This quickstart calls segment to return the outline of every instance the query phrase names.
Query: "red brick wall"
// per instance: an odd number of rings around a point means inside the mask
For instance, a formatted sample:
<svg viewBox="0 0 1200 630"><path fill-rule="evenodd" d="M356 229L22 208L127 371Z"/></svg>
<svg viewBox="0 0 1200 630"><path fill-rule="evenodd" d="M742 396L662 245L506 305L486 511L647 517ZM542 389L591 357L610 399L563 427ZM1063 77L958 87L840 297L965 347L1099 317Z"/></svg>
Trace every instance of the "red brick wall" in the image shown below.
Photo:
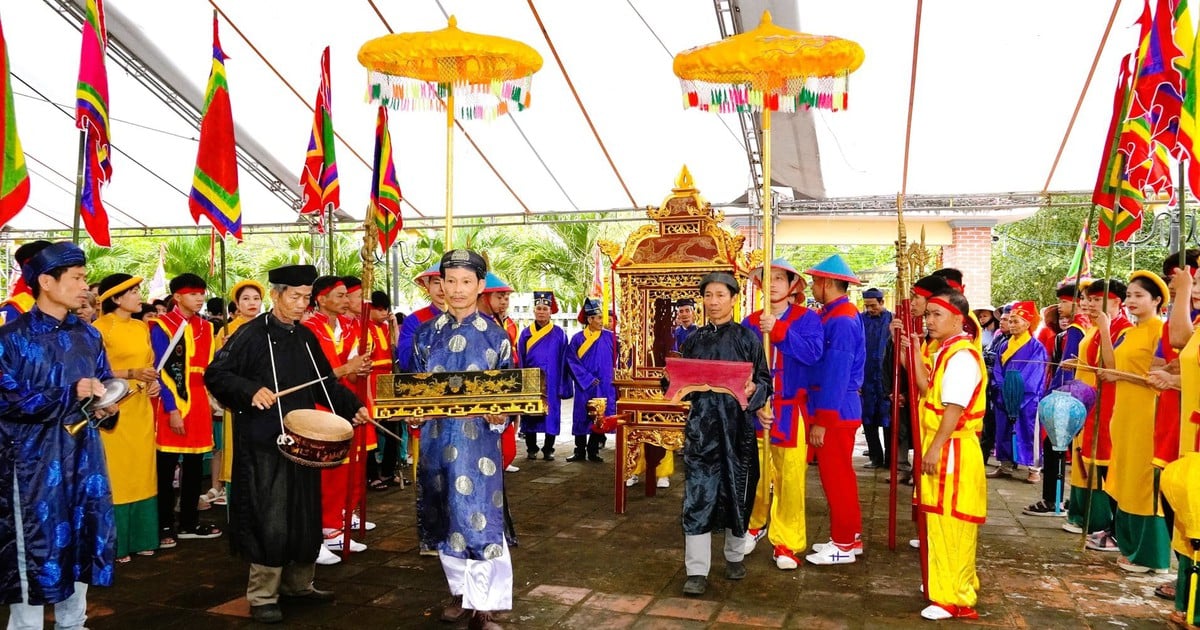
<svg viewBox="0 0 1200 630"><path fill-rule="evenodd" d="M958 222L952 221L952 245L943 247L943 266L957 268L963 272L966 289L966 296L973 307L990 303L991 297L991 273L992 227L969 221Z"/></svg>

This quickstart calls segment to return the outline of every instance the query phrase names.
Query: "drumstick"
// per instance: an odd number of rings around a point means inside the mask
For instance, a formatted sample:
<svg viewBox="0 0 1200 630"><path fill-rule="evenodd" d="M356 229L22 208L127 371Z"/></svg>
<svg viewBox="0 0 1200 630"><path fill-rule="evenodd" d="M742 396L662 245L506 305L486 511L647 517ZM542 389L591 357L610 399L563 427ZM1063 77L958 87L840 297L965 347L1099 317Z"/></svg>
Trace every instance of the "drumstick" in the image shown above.
<svg viewBox="0 0 1200 630"><path fill-rule="evenodd" d="M375 426L377 430L382 432L386 435L400 442L404 440L400 436L388 429L382 426L382 424L374 419L369 418L368 421Z"/></svg>
<svg viewBox="0 0 1200 630"><path fill-rule="evenodd" d="M331 378L333 374L315 379L280 391L275 394L277 399L289 394L293 393Z"/></svg>

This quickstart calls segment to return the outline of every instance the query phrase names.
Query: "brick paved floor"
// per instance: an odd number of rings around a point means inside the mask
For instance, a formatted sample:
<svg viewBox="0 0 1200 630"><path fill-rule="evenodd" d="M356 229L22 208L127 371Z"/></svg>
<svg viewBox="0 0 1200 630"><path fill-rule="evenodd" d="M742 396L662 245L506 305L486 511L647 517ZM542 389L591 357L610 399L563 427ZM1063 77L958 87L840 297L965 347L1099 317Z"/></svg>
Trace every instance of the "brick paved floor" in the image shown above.
<svg viewBox="0 0 1200 630"><path fill-rule="evenodd" d="M517 460L522 471L505 475L521 545L514 549L515 605L506 620L507 627L602 629L637 628L899 628L932 626L921 620L917 554L906 545L914 529L903 512L897 551L886 549L887 487L882 473L857 469L866 525L867 553L854 565L777 571L764 544L747 559L749 574L741 583L724 580L720 548L714 548L714 567L708 593L700 598L683 598L682 539L679 524L681 477L652 499L631 492L628 513L620 517L612 512L612 450L606 452L607 464L566 463L567 447L556 462ZM1162 628L1170 604L1152 597L1153 588L1166 578L1127 575L1115 566L1115 555L1081 551L1080 539L1059 529L1060 519L1022 516L1020 508L1035 499L1035 487L1018 480L990 480L989 522L982 527L978 562L982 585L979 626L1007 628ZM436 618L448 594L437 558L418 557L412 488L369 493L370 518L380 526L365 539L371 549L335 567L318 567L318 586L337 590L335 604L284 604L285 625L296 628L453 628ZM90 591L89 628L151 630L163 628L241 628L252 626L244 596L247 566L229 555L226 540L182 541L178 548L119 566L115 587ZM814 470L809 468L809 544L828 539L827 508ZM217 509L202 513L205 521L221 523L224 512Z"/></svg>

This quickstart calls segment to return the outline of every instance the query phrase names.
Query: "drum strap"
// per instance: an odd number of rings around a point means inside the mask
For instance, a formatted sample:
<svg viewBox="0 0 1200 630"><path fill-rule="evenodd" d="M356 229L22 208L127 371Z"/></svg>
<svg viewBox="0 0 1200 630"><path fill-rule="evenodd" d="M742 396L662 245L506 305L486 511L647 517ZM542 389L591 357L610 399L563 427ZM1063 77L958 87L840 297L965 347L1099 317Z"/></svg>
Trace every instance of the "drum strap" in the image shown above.
<svg viewBox="0 0 1200 630"><path fill-rule="evenodd" d="M284 446L291 445L294 441L287 432L284 422L284 418L281 405L277 399L275 404L279 416L281 432L277 439L277 445ZM268 338L268 347L274 385L274 391L280 391L277 374L275 357L273 351L273 342L270 337L269 325L266 331Z"/></svg>
<svg viewBox="0 0 1200 630"><path fill-rule="evenodd" d="M321 376L319 368L315 362L315 358L308 344L305 342L305 347L310 359L310 361L314 369L314 372L317 376ZM325 379L319 382L324 393L330 409L332 412L334 409L334 405L325 383Z"/></svg>

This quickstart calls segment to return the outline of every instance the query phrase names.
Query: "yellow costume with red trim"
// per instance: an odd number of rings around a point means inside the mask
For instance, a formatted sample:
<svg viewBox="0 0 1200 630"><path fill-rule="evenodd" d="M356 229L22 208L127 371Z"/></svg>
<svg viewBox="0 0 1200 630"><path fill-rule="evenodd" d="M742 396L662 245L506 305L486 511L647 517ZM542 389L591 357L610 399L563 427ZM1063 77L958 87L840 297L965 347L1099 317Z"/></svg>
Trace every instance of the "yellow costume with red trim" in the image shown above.
<svg viewBox="0 0 1200 630"><path fill-rule="evenodd" d="M978 438L985 411L986 369L981 355L970 336L965 333L946 340L935 357L928 390L920 406L922 451L929 449L944 417L943 384L950 358L965 351L978 366L980 378L953 432L942 447L937 475L923 474L919 486L919 507L925 513L926 539L928 546L928 600L944 607L975 607L980 584L975 566L978 526L986 520L987 506L985 469Z"/></svg>
<svg viewBox="0 0 1200 630"><path fill-rule="evenodd" d="M197 314L187 318L177 306L173 311L154 319L151 328L151 344L154 349L156 365L163 364L159 374L161 385L160 404L156 413L156 443L158 451L170 453L208 453L214 447L211 409L203 377L205 371L212 359L214 351L213 325ZM169 426L170 412L178 410L184 422L184 435L176 434ZM171 348L171 341L182 327L186 327L177 343ZM162 356L169 354L164 364Z"/></svg>
<svg viewBox="0 0 1200 630"><path fill-rule="evenodd" d="M225 410L222 431L223 440L222 441L224 453L219 477L221 481L228 483L232 482L233 450L233 422L234 416L230 411ZM243 325L252 320L237 314L222 330L217 333L215 340L215 350L219 350L232 335Z"/></svg>

